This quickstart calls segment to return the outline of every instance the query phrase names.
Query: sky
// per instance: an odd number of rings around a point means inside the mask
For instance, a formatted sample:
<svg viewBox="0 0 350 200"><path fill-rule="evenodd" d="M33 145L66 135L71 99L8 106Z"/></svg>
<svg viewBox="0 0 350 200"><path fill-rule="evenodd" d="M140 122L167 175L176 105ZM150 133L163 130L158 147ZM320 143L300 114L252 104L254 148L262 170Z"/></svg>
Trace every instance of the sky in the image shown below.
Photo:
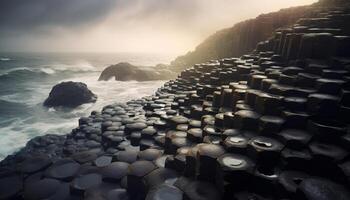
<svg viewBox="0 0 350 200"><path fill-rule="evenodd" d="M223 28L228 28L240 21L258 16L259 14L266 13L293 6L311 4L318 0L0 0L0 51L7 52L137 52L181 54L191 50L208 36Z"/></svg>

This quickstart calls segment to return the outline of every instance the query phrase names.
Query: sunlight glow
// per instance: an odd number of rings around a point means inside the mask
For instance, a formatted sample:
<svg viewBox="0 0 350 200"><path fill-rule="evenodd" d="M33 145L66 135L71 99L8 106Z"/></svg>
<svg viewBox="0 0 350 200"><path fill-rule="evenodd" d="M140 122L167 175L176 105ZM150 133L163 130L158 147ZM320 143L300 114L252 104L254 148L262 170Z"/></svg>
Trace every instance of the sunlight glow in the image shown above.
<svg viewBox="0 0 350 200"><path fill-rule="evenodd" d="M218 1L216 0L166 0L162 1L154 0L132 0L128 1L118 1L113 9L100 19L94 22L90 22L80 26L67 27L62 25L47 25L36 27L33 31L23 34L19 33L14 37L3 38L5 41L0 50L7 50L69 52L147 52L181 54L193 49L204 39L218 30L230 27L240 21L258 16L259 14L266 13L293 6L310 4L316 2L316 0L225 0Z"/></svg>

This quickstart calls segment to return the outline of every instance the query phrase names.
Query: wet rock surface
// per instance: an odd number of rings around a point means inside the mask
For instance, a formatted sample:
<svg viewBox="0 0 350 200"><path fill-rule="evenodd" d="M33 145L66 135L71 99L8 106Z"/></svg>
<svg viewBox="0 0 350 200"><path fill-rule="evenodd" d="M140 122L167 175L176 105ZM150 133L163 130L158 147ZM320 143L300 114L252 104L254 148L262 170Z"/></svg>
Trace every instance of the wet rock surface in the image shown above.
<svg viewBox="0 0 350 200"><path fill-rule="evenodd" d="M93 111L90 116L79 119L79 126L64 136L48 135L32 139L22 150L0 162L0 199L173 199L298 199L319 200L350 199L349 122L350 106L349 101L350 53L343 50L350 47L338 42L340 36L342 41L350 33L344 24L348 23L349 4L345 4L340 7L331 7L327 3L327 7L314 7L314 17L304 18L288 29L278 30L270 40L260 43L253 53L237 58L228 58L199 64L182 72L176 80L169 81L153 95L139 99L105 106L101 111ZM332 51L325 50L334 44Z"/></svg>
<svg viewBox="0 0 350 200"><path fill-rule="evenodd" d="M132 80L141 81L162 80L167 80L175 77L176 75L175 73L165 68L159 67L141 67L135 66L129 63L125 63L123 62L121 63L117 63L119 64L109 66L103 70L98 80L101 81L107 81L113 78L116 80L121 81L127 81Z"/></svg>
<svg viewBox="0 0 350 200"><path fill-rule="evenodd" d="M63 82L58 84L53 87L50 93L48 98L44 101L44 106L49 107L55 107L59 106L70 107L76 107L82 104L95 102L97 100L97 96L94 94L88 89L86 84L79 82L73 82L69 81L71 82Z"/></svg>

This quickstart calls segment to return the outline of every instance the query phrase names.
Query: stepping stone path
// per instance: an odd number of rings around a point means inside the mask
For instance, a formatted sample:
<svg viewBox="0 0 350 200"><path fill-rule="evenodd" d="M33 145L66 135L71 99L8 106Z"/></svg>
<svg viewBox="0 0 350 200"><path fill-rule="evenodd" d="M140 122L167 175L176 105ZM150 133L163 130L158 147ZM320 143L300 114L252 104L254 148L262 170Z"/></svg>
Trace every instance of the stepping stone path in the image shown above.
<svg viewBox="0 0 350 200"><path fill-rule="evenodd" d="M171 80L158 89L154 95L135 100L105 106L101 112L93 111L89 117L79 119L79 126L64 136L48 135L32 139L22 150L0 162L0 199L116 199L131 200L186 199L191 200L246 199L350 200L350 81L350 3L344 2L338 7L334 2L310 6L310 11L295 24L276 30L270 39L259 43L255 51L239 58L225 58L195 65L181 72L176 80Z"/></svg>

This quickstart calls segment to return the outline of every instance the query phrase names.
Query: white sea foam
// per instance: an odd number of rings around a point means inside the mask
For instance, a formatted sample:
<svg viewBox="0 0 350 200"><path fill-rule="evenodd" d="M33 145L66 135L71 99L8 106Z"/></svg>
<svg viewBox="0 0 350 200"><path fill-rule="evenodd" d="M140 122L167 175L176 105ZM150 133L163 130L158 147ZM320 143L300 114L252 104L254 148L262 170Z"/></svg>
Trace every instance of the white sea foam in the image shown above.
<svg viewBox="0 0 350 200"><path fill-rule="evenodd" d="M154 94L157 88L163 85L164 81L153 81L145 82L129 81L125 82L115 81L97 81L103 67L123 61L127 61L137 65L153 65L164 61L158 58L151 58L136 56L132 57L116 55L116 56L107 56L108 59L97 57L93 57L88 61L77 59L73 56L64 59L48 58L44 56L39 57L39 60L32 57L17 59L13 62L8 62L9 66L3 69L0 75L11 74L4 79L0 79L0 84L6 83L10 88L6 88L6 92L0 93L0 99L14 107L14 109L6 107L0 105L0 160L18 150L34 137L47 134L66 134L78 125L78 118L89 115L94 110L101 110L104 106L118 102L124 102L135 99ZM98 96L97 103L85 104L74 109L50 108L44 108L42 104L49 94L52 87L58 83L64 81L74 81L86 83L89 89ZM11 117L6 116L1 109L5 111L11 111ZM17 76L17 70L21 76Z"/></svg>
<svg viewBox="0 0 350 200"><path fill-rule="evenodd" d="M37 136L48 134L64 134L68 133L73 128L77 126L77 121L69 119L61 119L57 118L49 121L44 122L28 123L32 121L32 119L28 118L24 120L18 119L9 126L4 127L0 128L1 135L2 139L0 141L0 161L8 155L13 153L17 151L21 148L31 139Z"/></svg>
<svg viewBox="0 0 350 200"><path fill-rule="evenodd" d="M97 80L99 73L92 73L86 76L80 76L72 79L62 80L65 81L73 81L86 83L89 89L98 96L97 102L90 107L86 108L90 104L83 105L79 110L83 110L100 109L104 106L108 104L112 104L116 102L126 102L133 99L136 99L153 94L155 93L156 89L162 86L165 81L147 81L143 82L133 81L116 81L112 80L108 81L99 81Z"/></svg>
<svg viewBox="0 0 350 200"><path fill-rule="evenodd" d="M4 58L0 58L0 61L11 61L11 58L3 57Z"/></svg>
<svg viewBox="0 0 350 200"><path fill-rule="evenodd" d="M94 73L84 74L86 76L77 75L75 78L62 80L63 81L75 81L87 83L88 87L93 93L97 94L98 98L96 103L84 104L72 110L48 108L50 109L42 108L42 103L46 98L49 92L51 86L41 86L34 91L36 94L29 98L25 98L20 94L16 94L0 97L3 99L19 102L26 103L26 105L32 105L33 112L31 113L29 118L21 119L16 120L8 126L0 128L0 132L2 133L0 143L0 160L18 150L22 147L32 138L40 135L51 134L66 134L78 125L78 119L83 116L87 116L94 110L101 110L104 106L118 102L126 102L130 100L135 99L154 94L157 88L164 84L164 81L150 81L146 82L130 81L125 82L117 81L97 81L99 73L92 72Z"/></svg>
<svg viewBox="0 0 350 200"><path fill-rule="evenodd" d="M0 74L0 76L3 75L9 74L9 73L17 71L25 70L29 71L33 71L33 70L27 67L18 67L16 68L12 68L14 69L7 70Z"/></svg>
<svg viewBox="0 0 350 200"><path fill-rule="evenodd" d="M80 62L75 62L71 64L59 63L53 63L48 65L44 65L39 67L41 71L47 72L49 69L51 73L53 73L57 71L63 71L82 72L89 72L98 71L91 63L84 61L78 61Z"/></svg>
<svg viewBox="0 0 350 200"><path fill-rule="evenodd" d="M41 71L48 74L54 74L55 72L55 70L50 68L41 68L40 71Z"/></svg>

